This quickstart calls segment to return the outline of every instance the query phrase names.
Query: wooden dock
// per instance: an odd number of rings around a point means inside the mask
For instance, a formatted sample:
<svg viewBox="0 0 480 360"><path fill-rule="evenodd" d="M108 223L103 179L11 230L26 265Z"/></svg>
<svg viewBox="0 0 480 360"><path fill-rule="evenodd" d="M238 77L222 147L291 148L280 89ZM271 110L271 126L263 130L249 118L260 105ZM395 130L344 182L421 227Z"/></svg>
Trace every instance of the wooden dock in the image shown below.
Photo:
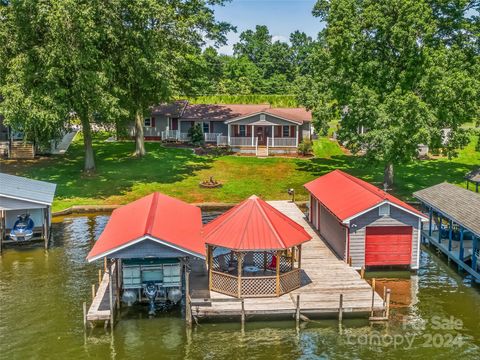
<svg viewBox="0 0 480 360"><path fill-rule="evenodd" d="M246 317L275 315L282 316L298 316L297 311L305 316L338 316L342 296L342 313L358 314L371 314L373 302L373 310L377 316L385 310L385 304L382 298L375 292L367 281L361 278L360 274L346 263L337 257L308 222L301 211L294 203L287 201L269 201L271 205L303 226L308 233L312 236L312 240L302 245L302 287L280 297L262 298L248 298L241 300L208 290L208 278L204 261L193 262L190 282L191 312L196 319L238 316ZM297 294L300 299L297 310Z"/></svg>
<svg viewBox="0 0 480 360"><path fill-rule="evenodd" d="M110 277L108 272L105 272L96 292L91 304L86 315L86 321L94 322L97 321L109 321L111 318L110 293ZM112 303L115 308L116 300L115 275L116 273L115 268L116 264L112 264L111 270L112 276Z"/></svg>

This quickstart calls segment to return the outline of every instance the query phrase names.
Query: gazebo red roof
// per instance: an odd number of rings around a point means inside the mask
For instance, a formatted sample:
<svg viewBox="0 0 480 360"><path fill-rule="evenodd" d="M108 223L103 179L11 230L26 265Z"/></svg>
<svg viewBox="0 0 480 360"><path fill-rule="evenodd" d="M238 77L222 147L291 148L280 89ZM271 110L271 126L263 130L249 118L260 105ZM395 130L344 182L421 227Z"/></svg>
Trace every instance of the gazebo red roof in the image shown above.
<svg viewBox="0 0 480 360"><path fill-rule="evenodd" d="M397 206L419 217L424 218L424 215L413 207L373 185L337 169L310 182L304 185L307 190L324 205L341 221L345 221L362 212L373 208L383 203L387 202Z"/></svg>
<svg viewBox="0 0 480 360"><path fill-rule="evenodd" d="M114 210L104 230L87 257L88 262L102 257L146 239L150 239L195 256L205 257L205 244L201 236L202 226L201 210L197 207L184 202L156 192Z"/></svg>
<svg viewBox="0 0 480 360"><path fill-rule="evenodd" d="M256 196L251 197L232 208L206 225L203 232L206 244L218 246L236 250L277 250L286 249L298 245L311 239L311 236L307 233L303 227L261 199Z"/></svg>

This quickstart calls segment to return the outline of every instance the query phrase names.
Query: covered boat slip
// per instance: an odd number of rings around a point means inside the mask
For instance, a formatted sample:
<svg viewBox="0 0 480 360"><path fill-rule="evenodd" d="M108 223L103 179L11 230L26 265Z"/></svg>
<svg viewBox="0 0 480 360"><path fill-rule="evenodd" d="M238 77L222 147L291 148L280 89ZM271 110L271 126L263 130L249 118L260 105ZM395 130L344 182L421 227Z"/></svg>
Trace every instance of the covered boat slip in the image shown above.
<svg viewBox="0 0 480 360"><path fill-rule="evenodd" d="M422 238L425 243L435 246L438 250L446 255L449 261L454 261L460 270L466 271L476 282L480 282L480 194L448 183L442 183L414 193L414 196L422 202L428 214L429 220L428 225L422 229Z"/></svg>
<svg viewBox="0 0 480 360"><path fill-rule="evenodd" d="M44 241L47 248L50 235L51 217L51 206L56 188L55 184L2 173L0 173L0 253L4 245L11 244L18 244L30 241Z"/></svg>
<svg viewBox="0 0 480 360"><path fill-rule="evenodd" d="M386 303L372 288L367 281L361 278L358 272L336 256L319 236L312 226L307 222L303 213L295 204L287 201L271 201L267 203L302 226L313 239L302 244L301 251L301 287L281 296L244 298L240 299L213 291L208 290L209 279L204 266L200 262L192 266L190 294L192 315L197 319L226 317L243 315L248 317L273 315L287 317L295 316L297 312L308 316L337 316L340 312L361 315L367 313L372 313L372 305L375 313L383 312L386 307ZM297 298L299 302L297 307Z"/></svg>

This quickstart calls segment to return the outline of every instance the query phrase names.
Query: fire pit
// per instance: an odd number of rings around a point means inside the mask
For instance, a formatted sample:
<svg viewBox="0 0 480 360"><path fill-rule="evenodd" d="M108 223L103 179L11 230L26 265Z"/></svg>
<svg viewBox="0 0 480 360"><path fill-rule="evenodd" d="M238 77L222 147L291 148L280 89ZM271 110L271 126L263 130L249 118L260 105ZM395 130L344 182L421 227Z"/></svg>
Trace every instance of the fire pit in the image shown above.
<svg viewBox="0 0 480 360"><path fill-rule="evenodd" d="M222 183L218 182L219 181L214 180L213 176L210 176L210 178L199 183L200 187L207 188L217 188L222 186Z"/></svg>

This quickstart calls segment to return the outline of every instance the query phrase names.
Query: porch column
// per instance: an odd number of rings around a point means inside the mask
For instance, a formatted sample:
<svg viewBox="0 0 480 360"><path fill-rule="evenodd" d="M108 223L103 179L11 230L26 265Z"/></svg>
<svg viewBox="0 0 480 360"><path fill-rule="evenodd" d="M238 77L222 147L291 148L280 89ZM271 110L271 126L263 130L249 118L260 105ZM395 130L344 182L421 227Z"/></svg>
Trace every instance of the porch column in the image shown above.
<svg viewBox="0 0 480 360"><path fill-rule="evenodd" d="M432 234L432 227L433 211L431 207L429 209L429 236L433 235Z"/></svg>
<svg viewBox="0 0 480 360"><path fill-rule="evenodd" d="M442 220L443 222L442 216L443 215L439 214L439 218L438 233L438 243L441 243L441 239L442 225Z"/></svg>
<svg viewBox="0 0 480 360"><path fill-rule="evenodd" d="M451 219L449 222L449 239L448 250L451 251L452 249L452 242L453 228L452 230L453 225L453 221Z"/></svg>
<svg viewBox="0 0 480 360"><path fill-rule="evenodd" d="M275 129L275 127L273 124L272 126L272 147L274 147ZM267 139L267 144L268 142L268 137Z"/></svg>
<svg viewBox="0 0 480 360"><path fill-rule="evenodd" d="M277 256L276 263L276 295L277 297L280 296L280 256L281 252L280 251L276 251L276 258Z"/></svg>
<svg viewBox="0 0 480 360"><path fill-rule="evenodd" d="M296 147L298 147L299 141L299 127L297 124L296 129Z"/></svg>
<svg viewBox="0 0 480 360"><path fill-rule="evenodd" d="M476 267L477 265L477 259L476 254L478 247L478 238L474 235L473 234L473 239L472 244L473 242L472 249L472 266L473 270L477 271Z"/></svg>
<svg viewBox="0 0 480 360"><path fill-rule="evenodd" d="M460 245L459 254L459 258L463 263L464 259L464 230L462 226L460 229Z"/></svg>
<svg viewBox="0 0 480 360"><path fill-rule="evenodd" d="M252 147L255 146L254 135L254 125L251 125L251 135Z"/></svg>
<svg viewBox="0 0 480 360"><path fill-rule="evenodd" d="M228 124L228 135L227 133L228 141L228 145L230 145L230 140L231 134L230 136L231 132L231 126L232 125Z"/></svg>

